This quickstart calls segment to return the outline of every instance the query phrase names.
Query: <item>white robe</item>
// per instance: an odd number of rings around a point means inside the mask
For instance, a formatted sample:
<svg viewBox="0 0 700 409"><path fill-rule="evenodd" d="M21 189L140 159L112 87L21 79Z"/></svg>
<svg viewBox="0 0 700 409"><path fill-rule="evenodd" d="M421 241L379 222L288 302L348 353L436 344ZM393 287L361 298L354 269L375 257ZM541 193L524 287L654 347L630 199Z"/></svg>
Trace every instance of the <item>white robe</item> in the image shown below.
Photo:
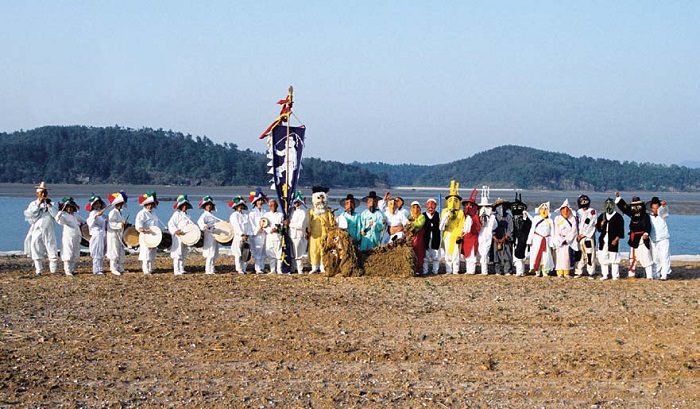
<svg viewBox="0 0 700 409"><path fill-rule="evenodd" d="M576 220L572 213L567 219L560 215L556 216L554 220L554 229L552 242L557 254L556 261L556 270L571 270L574 262L569 250L578 251L579 248L577 239L578 233Z"/></svg>
<svg viewBox="0 0 700 409"><path fill-rule="evenodd" d="M289 235L294 247L294 257L297 259L301 258L306 252L307 245L306 234L309 224L307 210L300 208L292 209L289 225Z"/></svg>
<svg viewBox="0 0 700 409"><path fill-rule="evenodd" d="M31 225L25 240L25 254L35 260L40 260L47 257L51 260L57 260L57 246L54 228L54 221L57 213L52 205L40 204L38 199L31 202L28 207L24 212L25 220Z"/></svg>
<svg viewBox="0 0 700 409"><path fill-rule="evenodd" d="M114 208L109 213L107 221L107 250L106 255L109 260L118 260L124 257L124 248L122 243L123 231L123 223L125 220L121 211L121 210Z"/></svg>
<svg viewBox="0 0 700 409"><path fill-rule="evenodd" d="M530 269L538 272L541 266L545 272L551 271L554 267L551 251L550 252L553 231L554 227L551 218L544 219L538 215L533 218L531 229L526 243L531 246L530 251ZM539 265L535 265L536 258L542 246L542 254L540 260Z"/></svg>
<svg viewBox="0 0 700 409"><path fill-rule="evenodd" d="M234 257L241 257L241 252L242 236L244 235L251 236L253 231L250 223L250 219L248 215L242 212L234 211L231 215L229 220L234 230L234 238L231 247L231 252Z"/></svg>
<svg viewBox="0 0 700 409"><path fill-rule="evenodd" d="M55 218L58 224L62 225L63 229L61 245L61 259L64 261L77 262L80 255L80 243L82 235L80 225L86 221L83 217L75 213L71 214L63 211L59 211Z"/></svg>
<svg viewBox="0 0 700 409"><path fill-rule="evenodd" d="M265 213L264 217L268 219L269 225L264 230L266 234L265 248L267 257L277 259L281 259L282 251L281 234L277 231L273 232L273 229L280 229L284 216L282 212L270 212Z"/></svg>
<svg viewBox="0 0 700 409"><path fill-rule="evenodd" d="M160 227L162 230L166 230L165 226L157 216L153 212L144 208L138 212L134 224L138 232L142 228L147 230L152 226ZM139 236L139 260L144 261L152 261L155 259L157 248L148 248L144 242L145 235L141 234Z"/></svg>
<svg viewBox="0 0 700 409"><path fill-rule="evenodd" d="M219 243L217 242L212 234L212 229L216 223L221 220L217 219L210 211L204 211L198 219L197 224L202 231L203 237L202 255L206 258L217 258L219 251ZM206 225L210 228L205 229Z"/></svg>
<svg viewBox="0 0 700 409"><path fill-rule="evenodd" d="M184 260L189 250L188 246L181 242L180 236L174 233L187 225L193 223L188 214L180 210L176 210L168 221L168 228L172 236L172 242L170 250L170 254L171 258L176 259Z"/></svg>
<svg viewBox="0 0 700 409"><path fill-rule="evenodd" d="M107 220L104 215L97 216L98 211L95 210L91 211L87 220L91 237L89 246L90 254L93 259L100 259L104 257L106 250L106 232Z"/></svg>

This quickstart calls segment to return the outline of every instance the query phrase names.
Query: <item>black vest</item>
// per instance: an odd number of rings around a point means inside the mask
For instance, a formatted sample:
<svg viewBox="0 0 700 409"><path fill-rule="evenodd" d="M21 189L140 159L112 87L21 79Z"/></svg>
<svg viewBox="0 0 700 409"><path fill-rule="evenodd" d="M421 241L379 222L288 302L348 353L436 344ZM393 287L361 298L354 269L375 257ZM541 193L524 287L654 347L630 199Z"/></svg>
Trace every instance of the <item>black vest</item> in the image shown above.
<svg viewBox="0 0 700 409"><path fill-rule="evenodd" d="M426 220L424 226L425 233L424 234L424 241L426 249L434 249L436 250L440 248L441 239L440 224L440 214L436 211L433 215L432 220L425 211L423 214Z"/></svg>

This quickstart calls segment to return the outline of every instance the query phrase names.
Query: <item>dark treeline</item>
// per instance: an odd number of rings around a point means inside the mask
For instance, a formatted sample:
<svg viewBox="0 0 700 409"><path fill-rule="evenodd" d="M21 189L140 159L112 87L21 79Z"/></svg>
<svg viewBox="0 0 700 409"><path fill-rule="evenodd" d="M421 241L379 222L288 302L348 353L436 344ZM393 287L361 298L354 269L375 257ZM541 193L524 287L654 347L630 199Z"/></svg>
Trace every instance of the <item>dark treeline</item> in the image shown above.
<svg viewBox="0 0 700 409"><path fill-rule="evenodd" d="M87 183L200 185L213 186L248 185L268 185L267 160L263 153L240 149L233 143L217 144L205 137L187 135L177 132L145 128L136 130L121 127L47 126L28 131L0 133L0 182L29 183L45 180L50 183ZM700 191L700 169L644 163L626 162L584 156L579 158L564 154L510 145L481 152L462 160L432 166L406 164L394 165L376 162L347 164L315 158L304 158L299 184L306 187L317 184L333 187L436 186L447 186L453 178L465 185L528 189L602 191L616 190L625 191Z"/></svg>
<svg viewBox="0 0 700 409"><path fill-rule="evenodd" d="M48 126L32 130L9 133L0 133L0 182L21 183L32 183L42 180L52 183L85 183L204 185L218 186L235 185L268 185L271 178L267 171L267 160L264 154L247 150L241 150L233 143L216 144L206 137L187 135L177 132L145 128L136 130L120 127ZM385 185L386 181L369 171L358 167L312 158L305 158L299 184L306 187L315 184L344 187Z"/></svg>
<svg viewBox="0 0 700 409"><path fill-rule="evenodd" d="M467 186L488 185L495 188L509 188L555 190L607 191L615 190L626 191L642 190L647 191L700 191L700 170L676 165L671 166L593 158L585 156L576 158L566 154L551 152L520 146L506 145L476 154L468 158L444 164L430 166L406 165L392 165L372 163L353 163L369 170L386 173L390 184L425 186L449 186L449 182L453 179Z"/></svg>

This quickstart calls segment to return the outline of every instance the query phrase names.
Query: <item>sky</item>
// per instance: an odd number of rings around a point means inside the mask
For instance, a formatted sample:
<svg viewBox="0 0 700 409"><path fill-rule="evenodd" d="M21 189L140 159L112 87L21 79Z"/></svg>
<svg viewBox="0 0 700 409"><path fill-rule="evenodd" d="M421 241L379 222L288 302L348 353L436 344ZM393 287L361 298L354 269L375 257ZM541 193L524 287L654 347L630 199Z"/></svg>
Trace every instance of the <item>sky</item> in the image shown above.
<svg viewBox="0 0 700 409"><path fill-rule="evenodd" d="M501 145L513 144L581 156L667 164L699 159L700 136L700 1L371 1L131 1L5 1L0 20L0 133L51 125L77 125L163 128L263 152L266 144L257 138L278 113L277 101L285 97L289 86L294 85L295 117L308 128L305 155L339 161L436 164L458 160Z"/></svg>

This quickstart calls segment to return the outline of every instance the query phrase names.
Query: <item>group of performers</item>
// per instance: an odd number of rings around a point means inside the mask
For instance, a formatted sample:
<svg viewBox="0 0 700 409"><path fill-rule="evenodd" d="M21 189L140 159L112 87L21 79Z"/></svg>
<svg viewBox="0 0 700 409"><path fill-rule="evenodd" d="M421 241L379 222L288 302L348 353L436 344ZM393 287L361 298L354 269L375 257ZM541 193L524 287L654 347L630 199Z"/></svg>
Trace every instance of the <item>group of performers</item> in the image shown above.
<svg viewBox="0 0 700 409"><path fill-rule="evenodd" d="M475 188L465 201L458 193L459 185L452 181L446 200L446 207L439 216L434 211L434 198L426 202L427 211L418 216L419 204L412 210L410 219L417 231L412 244L419 262L420 274L427 275L432 264L433 275L438 271L434 253L439 247L445 260L445 273L461 274L461 261L464 260L466 274L475 274L478 262L481 274L489 274L489 265L493 265L494 274L524 276L526 260L529 265L529 273L540 277L555 274L560 277L583 277L585 272L591 279L596 277L596 261L600 266L600 280L620 279L620 264L619 241L624 238L624 220L616 208L629 217L629 278L635 277L637 267L644 267L646 278L666 280L671 272L669 241L670 237L667 221L669 214L667 203L654 196L648 204L635 196L629 204L622 199L618 193L604 202L605 212L598 215L591 205L590 199L585 193L578 197L575 211L566 199L554 212L559 213L553 220L550 216L551 207L549 202L540 204L534 217L528 213L527 206L518 194L512 203L500 198L493 203L489 203L488 188L482 189L480 202L475 201L478 193ZM439 228L424 222L434 219Z"/></svg>
<svg viewBox="0 0 700 409"><path fill-rule="evenodd" d="M367 208L357 213L360 200L349 194L339 202L343 209L337 216L328 203L327 188L313 187L311 208L307 208L300 191L294 194L293 206L286 219L277 200L268 198L259 187L246 200L239 195L227 203L233 211L226 222L214 216L216 205L210 196L204 196L197 206L204 211L195 223L187 213L193 206L186 195L178 196L173 206L174 211L166 226L154 212L159 203L154 190L137 197L141 209L135 217L133 228L138 236L138 250L143 273L151 274L158 247L169 250L175 276L185 274L185 258L194 244L184 239L195 229L205 264L205 274L214 274L221 241L219 228L221 221L230 227L228 240L237 273L245 274L251 262L256 273L263 273L267 263L269 273L283 273L283 240L290 240L292 259L288 260L291 272L303 273L303 257L308 257L312 273L323 272L323 240L331 226L345 229L360 251L403 241L408 229L413 231L411 243L417 258L417 275L438 274L441 258L447 274L476 274L478 264L481 275L487 275L492 264L494 274L524 276L527 262L530 275L570 277L596 276L596 264L600 265L601 280L620 279L619 240L624 239L624 220L615 207L630 218L629 229L630 262L628 277L635 277L637 267L642 266L648 279L667 279L671 272L667 204L655 196L648 204L636 197L628 204L618 195L605 201L605 213L597 214L586 194L578 196L576 211L566 199L555 211L558 215L552 219L550 202L539 204L533 217L520 195L512 203L500 198L490 204L488 188L482 189L479 203L476 188L465 201L459 194L459 185L452 181L445 208L439 214L437 201L432 197L425 201L425 212L418 201L413 201L407 211L401 197L392 197L388 192L381 198L373 191L361 199ZM40 275L44 268L42 260L48 258L50 273L58 272L58 255L53 222L62 225L61 255L66 275L73 276L80 251L83 224L89 229L89 246L93 274L103 274L103 258L107 257L111 274L120 275L124 272L125 230L129 224L122 211L128 199L124 191L108 194L109 206L98 196L93 194L85 207L89 214L86 220L78 214L79 206L72 197L64 197L55 208L49 197L46 185L43 181L36 189L36 199L30 203L24 215L30 226L25 242L25 251L34 261L36 275ZM158 243L149 242L149 237L157 232L161 237Z"/></svg>

